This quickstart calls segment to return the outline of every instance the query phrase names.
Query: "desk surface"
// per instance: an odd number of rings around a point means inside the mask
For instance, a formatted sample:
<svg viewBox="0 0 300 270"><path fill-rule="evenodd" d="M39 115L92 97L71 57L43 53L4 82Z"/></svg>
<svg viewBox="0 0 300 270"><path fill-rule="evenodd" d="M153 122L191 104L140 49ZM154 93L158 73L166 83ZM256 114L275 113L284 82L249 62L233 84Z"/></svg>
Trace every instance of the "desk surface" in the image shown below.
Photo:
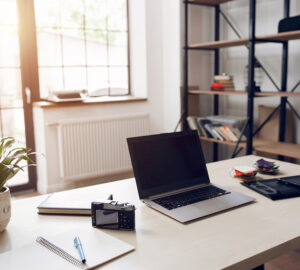
<svg viewBox="0 0 300 270"><path fill-rule="evenodd" d="M107 233L135 246L136 250L129 254L102 266L101 269L205 269L248 269L253 268L282 254L300 246L300 198L296 198L278 201L272 201L249 189L240 185L238 180L232 178L229 174L229 167L236 165L252 165L258 156L246 156L239 158L207 164L211 181L256 198L257 202L205 218L184 225L148 207L139 201L134 179L130 179L67 191L75 195L88 196L90 192L104 194L113 193L116 200L133 202L136 206L136 230L131 232L103 230ZM34 241L33 234L52 231L56 233L65 231L72 226L88 227L92 225L89 217L47 216L37 214L36 207L46 196L38 196L33 198L17 200L12 202L12 219L5 232L0 235L0 253L18 248ZM300 166L278 161L280 165L280 176L286 176L300 174ZM272 176L260 175L259 178L272 178ZM6 262L0 262L2 266Z"/></svg>

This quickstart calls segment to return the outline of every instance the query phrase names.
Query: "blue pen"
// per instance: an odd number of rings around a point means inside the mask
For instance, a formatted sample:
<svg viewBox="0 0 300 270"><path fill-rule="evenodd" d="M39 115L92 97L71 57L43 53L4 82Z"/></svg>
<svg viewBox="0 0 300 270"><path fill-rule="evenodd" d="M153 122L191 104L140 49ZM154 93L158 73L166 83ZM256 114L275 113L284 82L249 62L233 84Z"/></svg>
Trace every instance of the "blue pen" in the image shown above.
<svg viewBox="0 0 300 270"><path fill-rule="evenodd" d="M79 237L78 236L74 238L74 244L76 248L77 249L78 249L82 263L84 263L85 265L86 261L85 254L84 254L81 242Z"/></svg>

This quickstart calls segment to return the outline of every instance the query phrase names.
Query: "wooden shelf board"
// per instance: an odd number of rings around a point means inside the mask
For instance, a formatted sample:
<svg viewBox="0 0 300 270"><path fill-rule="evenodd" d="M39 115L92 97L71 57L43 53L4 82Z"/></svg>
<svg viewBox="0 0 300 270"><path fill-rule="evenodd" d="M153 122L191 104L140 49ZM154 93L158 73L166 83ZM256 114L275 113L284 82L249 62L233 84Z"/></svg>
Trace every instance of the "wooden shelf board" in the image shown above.
<svg viewBox="0 0 300 270"><path fill-rule="evenodd" d="M198 4L209 5L216 5L232 1L234 0L190 0L187 2L192 3Z"/></svg>
<svg viewBox="0 0 300 270"><path fill-rule="evenodd" d="M228 40L216 41L205 43L193 44L188 46L188 48L193 49L214 49L230 47L245 45L249 44L248 43L248 38L241 38L243 39Z"/></svg>
<svg viewBox="0 0 300 270"><path fill-rule="evenodd" d="M300 30L295 30L297 31L293 31L278 33L270 35L258 36L255 38L260 39L264 39L272 41L284 41L300 39Z"/></svg>
<svg viewBox="0 0 300 270"><path fill-rule="evenodd" d="M253 150L271 154L280 155L293 158L300 159L300 145L290 143L271 141L259 139L254 139L253 142ZM201 140L206 141L229 145L234 146L237 144L234 142L223 141L211 138L201 137L200 138ZM238 147L246 148L246 142L241 142Z"/></svg>
<svg viewBox="0 0 300 270"><path fill-rule="evenodd" d="M188 93L191 94L200 94L217 95L247 95L247 92L243 91L220 91L204 90L189 90Z"/></svg>
<svg viewBox="0 0 300 270"><path fill-rule="evenodd" d="M187 92L190 94L201 95L199 94L216 95L247 95L247 92L245 91L218 91L206 90L192 89L192 88ZM283 92L274 91L270 92L256 92L253 94L257 97L268 97L272 96L277 97L291 97L300 98L300 93L298 92Z"/></svg>
<svg viewBox="0 0 300 270"><path fill-rule="evenodd" d="M272 141L268 141L264 140L256 139L253 147L255 151L260 151L266 153L278 155L280 155L293 158L300 159L300 145L289 143Z"/></svg>
<svg viewBox="0 0 300 270"><path fill-rule="evenodd" d="M243 39L227 40L216 41L205 43L193 44L188 46L188 48L193 49L214 49L230 47L239 46L248 44L248 38L241 38ZM296 30L298 31L292 31L288 32L278 33L270 35L257 36L256 38L259 39L267 40L272 41L284 41L300 39L300 30ZM265 43L266 41L262 42L258 42L261 43Z"/></svg>
<svg viewBox="0 0 300 270"><path fill-rule="evenodd" d="M214 142L218 143L223 144L234 146L237 144L234 142L223 141L212 138L209 138L201 136L200 139L204 141ZM247 147L246 146L246 143L244 142L242 142L238 145L243 148Z"/></svg>
<svg viewBox="0 0 300 270"><path fill-rule="evenodd" d="M296 97L300 98L300 93L298 92L279 92L275 91L277 92L255 92L255 96L266 97L272 96L279 97Z"/></svg>

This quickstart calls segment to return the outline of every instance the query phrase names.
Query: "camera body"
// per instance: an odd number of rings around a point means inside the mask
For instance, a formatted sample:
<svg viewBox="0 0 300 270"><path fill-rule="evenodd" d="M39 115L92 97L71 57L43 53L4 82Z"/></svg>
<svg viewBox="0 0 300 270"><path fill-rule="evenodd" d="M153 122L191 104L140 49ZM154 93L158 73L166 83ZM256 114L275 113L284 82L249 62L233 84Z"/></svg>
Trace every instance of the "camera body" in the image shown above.
<svg viewBox="0 0 300 270"><path fill-rule="evenodd" d="M110 229L123 230L135 230L135 206L129 203L120 203L116 201L111 201L109 202L92 202L91 208L92 222L93 227Z"/></svg>

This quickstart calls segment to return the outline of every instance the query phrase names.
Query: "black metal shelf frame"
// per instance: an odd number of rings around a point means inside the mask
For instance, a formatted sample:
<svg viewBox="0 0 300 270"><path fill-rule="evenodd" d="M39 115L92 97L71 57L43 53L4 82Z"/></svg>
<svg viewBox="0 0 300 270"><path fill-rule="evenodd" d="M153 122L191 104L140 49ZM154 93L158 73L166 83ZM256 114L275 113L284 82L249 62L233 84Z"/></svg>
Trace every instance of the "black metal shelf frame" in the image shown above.
<svg viewBox="0 0 300 270"><path fill-rule="evenodd" d="M255 92L254 71L254 65L256 61L260 63L264 72L278 91L287 92L288 57L288 41L284 41L268 40L256 38L255 32L256 12L256 0L249 0L249 38L246 47L248 50L248 73L247 116L248 120L242 130L242 134L245 132L247 136L246 154L251 154L253 150L253 138L273 116L279 108L280 110L280 120L278 140L284 143L285 134L286 110L287 104L290 108L299 120L300 116L287 97L280 97L280 103L259 127L253 132L253 121ZM184 82L183 105L183 129L187 129L188 127L186 120L188 113L188 58L189 50L210 50L214 51L214 73L215 75L219 74L219 48L215 49L204 48L189 48L188 39L188 21L189 17L188 10L188 5L197 5L210 6L215 9L215 41L220 41L220 14L239 38L242 38L237 30L220 8L220 5L195 3L185 0L185 17L184 24L185 22L184 55ZM282 55L281 86L278 86L270 74L257 58L255 56L255 46L257 42L267 42L282 43ZM284 18L289 17L290 4L290 0L284 0ZM219 95L214 95L214 113L216 116L219 112ZM214 160L218 159L218 143L213 143L213 156ZM239 147L240 140L238 140L232 154L232 157L236 156L241 150ZM300 80L292 89L290 92L294 92L300 84ZM283 159L283 157L278 158Z"/></svg>

